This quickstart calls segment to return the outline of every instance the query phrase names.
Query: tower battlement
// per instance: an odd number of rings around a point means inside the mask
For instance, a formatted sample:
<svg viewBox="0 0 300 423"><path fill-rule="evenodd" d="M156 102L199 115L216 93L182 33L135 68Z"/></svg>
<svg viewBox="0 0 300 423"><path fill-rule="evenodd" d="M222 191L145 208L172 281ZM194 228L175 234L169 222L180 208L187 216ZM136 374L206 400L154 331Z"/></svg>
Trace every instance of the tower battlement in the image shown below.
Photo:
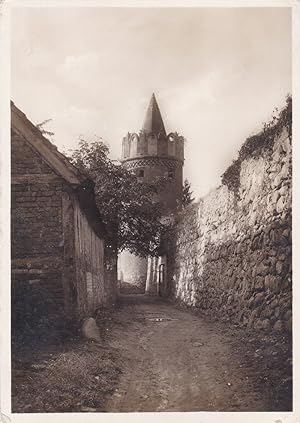
<svg viewBox="0 0 300 423"><path fill-rule="evenodd" d="M160 159L165 162L176 161L178 166L182 166L184 159L184 138L175 132L172 132L167 135L161 114L154 94L153 93L147 110L142 128L138 133L129 133L123 138L122 151L122 161L127 166L126 162L141 158L148 159Z"/></svg>
<svg viewBox="0 0 300 423"><path fill-rule="evenodd" d="M139 134L135 133L129 133L123 138L122 151L122 161L123 163L129 160L144 158L154 158L156 157L179 161L182 165L184 160L184 138L175 133L170 133L167 135L160 132L158 133L148 133L144 130L140 130Z"/></svg>

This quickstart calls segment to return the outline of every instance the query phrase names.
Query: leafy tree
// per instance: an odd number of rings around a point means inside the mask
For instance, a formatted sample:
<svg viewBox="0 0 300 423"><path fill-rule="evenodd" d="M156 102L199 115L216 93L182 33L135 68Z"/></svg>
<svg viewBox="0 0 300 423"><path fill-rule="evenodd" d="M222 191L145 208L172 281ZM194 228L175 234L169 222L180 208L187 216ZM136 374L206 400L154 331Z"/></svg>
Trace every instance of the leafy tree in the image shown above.
<svg viewBox="0 0 300 423"><path fill-rule="evenodd" d="M190 182L186 179L185 179L183 187L182 196L182 207L185 207L190 204L194 201L194 198L192 196L193 192L191 190L191 186Z"/></svg>
<svg viewBox="0 0 300 423"><path fill-rule="evenodd" d="M114 252L126 249L135 254L142 256L155 255L159 254L160 241L167 228L161 221L162 212L157 195L159 190L164 185L164 181L155 181L151 184L140 182L135 174L109 159L109 148L100 138L92 143L81 139L77 148L72 153L70 158L72 163L91 178L95 183L96 202L107 229L107 242Z"/></svg>

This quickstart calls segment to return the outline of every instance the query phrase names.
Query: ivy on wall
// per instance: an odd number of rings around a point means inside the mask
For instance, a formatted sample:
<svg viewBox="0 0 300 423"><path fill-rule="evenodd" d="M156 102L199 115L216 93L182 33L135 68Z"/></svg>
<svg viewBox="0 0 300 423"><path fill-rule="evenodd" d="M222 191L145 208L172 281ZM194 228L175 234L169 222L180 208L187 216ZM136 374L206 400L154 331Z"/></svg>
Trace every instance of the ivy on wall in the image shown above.
<svg viewBox="0 0 300 423"><path fill-rule="evenodd" d="M247 138L239 151L238 156L222 175L222 184L226 185L231 190L238 196L238 191L240 184L240 171L242 162L250 158L255 158L262 154L263 151L270 153L272 152L272 148L276 138L281 134L285 127L288 132L290 139L292 135L292 98L289 94L286 98L286 102L285 106L281 111L275 110L271 120L267 123L264 123L263 128L260 132Z"/></svg>

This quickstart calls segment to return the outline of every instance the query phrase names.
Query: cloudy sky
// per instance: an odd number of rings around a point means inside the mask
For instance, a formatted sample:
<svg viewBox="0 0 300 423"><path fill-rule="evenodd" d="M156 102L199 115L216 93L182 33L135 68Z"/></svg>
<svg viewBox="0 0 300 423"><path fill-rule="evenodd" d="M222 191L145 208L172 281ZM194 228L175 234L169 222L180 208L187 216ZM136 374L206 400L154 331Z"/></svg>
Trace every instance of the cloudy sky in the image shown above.
<svg viewBox="0 0 300 423"><path fill-rule="evenodd" d="M129 131L138 131L141 127L146 109L152 93L155 92L167 131L178 131L187 138L185 157L185 175L191 182L196 197L201 196L220 183L220 176L232 161L245 138L260 129L263 122L269 119L274 108L283 106L286 93L291 92L291 16L288 8L62 8L13 8L12 20L12 99L35 124L49 118L54 119L47 128L55 133L55 142L62 151L76 147L80 135L90 139L98 135L110 144L112 158L120 158L122 137Z"/></svg>

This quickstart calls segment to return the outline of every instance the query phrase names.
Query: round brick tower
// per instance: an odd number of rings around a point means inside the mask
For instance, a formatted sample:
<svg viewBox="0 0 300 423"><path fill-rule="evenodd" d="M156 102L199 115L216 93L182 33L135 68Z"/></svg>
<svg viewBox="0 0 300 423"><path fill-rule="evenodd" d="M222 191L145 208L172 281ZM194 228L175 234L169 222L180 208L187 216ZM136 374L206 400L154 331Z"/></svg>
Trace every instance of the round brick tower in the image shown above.
<svg viewBox="0 0 300 423"><path fill-rule="evenodd" d="M183 138L172 132L167 135L159 108L154 94L153 93L146 114L143 126L139 133L129 133L123 138L122 151L122 164L127 169L135 172L140 181L151 183L158 181L162 177L167 179L167 184L164 190L159 193L159 200L162 206L163 214L167 214L175 210L180 203L182 194L183 177L184 145ZM125 251L119 255L119 275L121 282L126 282L139 288L142 293L145 289L147 274L147 259L143 259Z"/></svg>

